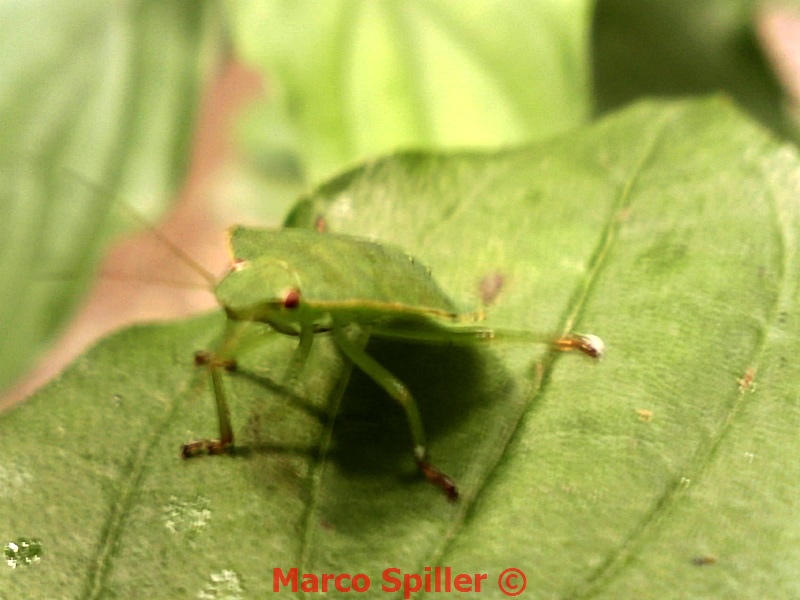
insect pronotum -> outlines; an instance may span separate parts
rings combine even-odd
[[[234,438],[222,374],[235,369],[235,325],[241,322],[258,322],[281,334],[297,338],[298,343],[290,363],[290,370],[295,376],[305,362],[316,335],[330,336],[342,354],[383,388],[404,410],[411,434],[413,459],[425,478],[438,487],[454,502],[458,497],[458,489],[454,481],[431,462],[422,421],[415,399],[405,385],[350,338],[347,332],[356,329],[367,335],[390,339],[423,342],[476,343],[482,340],[508,338],[524,341],[547,342],[562,351],[576,350],[597,359],[603,354],[603,342],[595,335],[571,334],[555,339],[530,332],[492,329],[463,323],[475,319],[457,312],[451,301],[437,285],[425,267],[398,248],[350,236],[302,229],[266,230],[234,226],[229,233],[234,262],[230,272],[215,285],[216,298],[226,314],[228,326],[221,347],[226,349],[225,353],[197,352],[195,362],[210,371],[219,424],[219,438],[190,441],[182,446],[182,457],[224,453],[233,446]]]

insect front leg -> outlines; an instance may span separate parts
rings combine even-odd
[[[235,440],[231,423],[230,412],[223,380],[223,374],[237,371],[237,363],[233,356],[240,356],[244,353],[263,344],[265,333],[269,333],[270,329],[261,324],[227,319],[222,341],[216,347],[215,352],[199,351],[195,353],[194,361],[197,366],[205,368],[209,373],[218,422],[219,438],[194,440],[182,445],[182,457],[187,458],[208,454],[221,454],[231,449]]]
[[[206,367],[209,372],[216,405],[219,427],[219,439],[205,439],[190,441],[182,446],[182,458],[190,458],[205,454],[222,454],[233,444],[234,438],[230,417],[230,410],[228,405],[222,380],[222,372],[236,370],[235,361],[228,359],[221,359],[209,352],[202,351],[195,354],[195,365]]]
[[[334,339],[342,352],[359,368],[383,388],[404,410],[408,420],[413,442],[413,455],[417,466],[429,481],[443,490],[450,501],[457,501],[459,494],[457,488],[453,480],[430,462],[422,422],[416,402],[407,387],[399,380],[363,350],[351,342],[345,333],[339,327],[332,330]]]

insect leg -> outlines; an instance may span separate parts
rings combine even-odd
[[[313,344],[315,332],[312,325],[302,326],[299,333],[299,341],[298,345],[294,351],[287,368],[286,376],[287,380],[293,383],[298,379],[301,374],[308,357],[310,351]]]
[[[182,458],[190,458],[204,454],[223,454],[227,448],[233,444],[234,438],[230,417],[230,410],[226,399],[224,387],[222,380],[222,370],[235,370],[235,361],[220,359],[207,352],[197,352],[195,356],[195,363],[199,366],[206,366],[210,375],[216,405],[219,427],[219,439],[205,439],[188,442],[182,446]]]
[[[602,339],[593,334],[571,333],[559,336],[538,333],[524,330],[496,329],[480,326],[464,326],[460,327],[433,329],[416,329],[407,327],[395,329],[389,328],[377,328],[372,333],[377,337],[402,341],[433,344],[469,345],[486,342],[516,342],[546,344],[559,351],[578,351],[592,358],[598,359],[603,356],[605,349]]]
[[[399,380],[363,350],[351,342],[345,333],[338,328],[333,328],[332,333],[335,341],[342,352],[359,368],[383,388],[404,410],[408,420],[413,442],[413,456],[418,467],[429,481],[443,490],[450,501],[458,500],[458,491],[453,480],[432,464],[429,460],[423,425],[416,402],[407,387]]]

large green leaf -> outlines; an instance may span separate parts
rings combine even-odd
[[[485,2],[465,4],[456,0],[412,0],[373,2],[346,0],[239,0],[228,3],[232,35],[240,56],[264,74],[269,84],[269,97],[254,109],[241,130],[254,157],[273,172],[290,170],[291,160],[314,183],[365,157],[405,148],[455,148],[496,146],[540,139],[584,122],[590,109],[588,38],[591,3],[584,0],[541,0],[522,2]]]
[[[0,330],[4,331],[0,354],[0,391],[4,390],[61,327],[89,277],[107,240],[120,225],[108,209],[119,196],[136,205],[140,212],[153,216],[172,198],[182,178],[201,88],[217,43],[213,4],[200,7],[177,1],[136,0],[124,2],[35,0],[0,4],[0,198],[3,249],[0,253]]]
[[[796,499],[800,467],[795,449],[798,427],[798,252],[800,165],[795,151],[781,146],[722,99],[675,103],[646,103],[555,140],[493,155],[402,155],[370,163],[330,183],[297,206],[290,224],[309,226],[323,217],[329,229],[372,236],[401,245],[432,267],[435,278],[462,307],[479,305],[479,283],[491,275],[490,324],[556,332],[575,329],[603,336],[610,350],[603,362],[513,343],[467,348],[370,343],[369,350],[408,384],[420,400],[436,463],[458,481],[464,497],[453,505],[416,473],[408,449],[409,438],[401,412],[364,376],[348,369],[324,335],[318,339],[298,385],[279,384],[294,342],[274,337],[240,361],[241,374],[225,377],[241,449],[233,456],[180,461],[180,443],[213,432],[215,420],[205,379],[191,365],[192,350],[212,347],[223,323],[220,316],[128,329],[99,344],[36,397],[0,419],[4,442],[0,462],[0,523],[5,541],[36,540],[42,550],[39,563],[0,571],[0,589],[10,597],[263,597],[274,590],[274,568],[312,573],[366,573],[373,581],[368,597],[388,597],[379,589],[384,568],[420,573],[428,566],[450,566],[456,573],[487,573],[483,597],[501,598],[496,581],[502,570],[514,566],[526,574],[528,595],[551,598],[791,597],[798,586],[800,531]]]

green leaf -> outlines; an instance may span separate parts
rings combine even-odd
[[[0,231],[4,246],[0,258],[0,327],[4,338],[0,354],[0,392],[10,383],[61,328],[94,268],[105,243],[121,226],[109,208],[119,196],[150,217],[166,206],[182,180],[203,77],[217,45],[213,5],[206,8],[175,1],[72,2],[36,0],[0,4],[0,130],[0,204],[4,209]]]
[[[591,4],[584,0],[481,3],[469,6],[454,0],[355,2],[348,0],[326,1],[247,0],[228,3],[233,38],[240,56],[260,70],[269,83],[269,97],[252,111],[240,130],[253,155],[273,172],[300,172],[315,182],[358,160],[402,148],[453,148],[495,146],[540,139],[584,122],[591,106],[587,46]]]
[[[464,308],[479,306],[480,282],[491,274],[490,324],[556,332],[575,330],[596,333],[606,341],[609,355],[602,362],[511,342],[465,348],[371,343],[368,350],[406,382],[420,401],[435,463],[459,482],[463,500],[453,505],[417,474],[408,451],[409,437],[401,412],[372,382],[346,366],[324,335],[317,339],[298,387],[279,383],[296,341],[283,336],[266,339],[225,378],[240,450],[232,456],[180,461],[179,446],[190,438],[214,434],[215,421],[206,378],[192,366],[192,351],[213,346],[222,328],[222,315],[125,330],[98,345],[32,400],[0,418],[3,447],[0,459],[0,521],[5,541],[37,540],[42,558],[36,565],[0,570],[0,588],[11,597],[263,597],[274,590],[274,568],[311,573],[365,573],[373,581],[367,598],[396,597],[380,591],[383,569],[423,574],[426,566],[450,566],[454,573],[486,573],[484,596],[498,599],[497,577],[510,566],[524,571],[529,595],[564,598],[791,597],[796,588],[800,541],[796,504],[800,465],[795,450],[798,426],[798,342],[800,162],[795,151],[776,142],[723,99],[671,103],[645,103],[548,142],[495,154],[403,154],[364,166],[330,183],[298,205],[289,223],[309,226],[323,218],[330,231],[358,233],[399,244],[430,266],[437,281]]]

